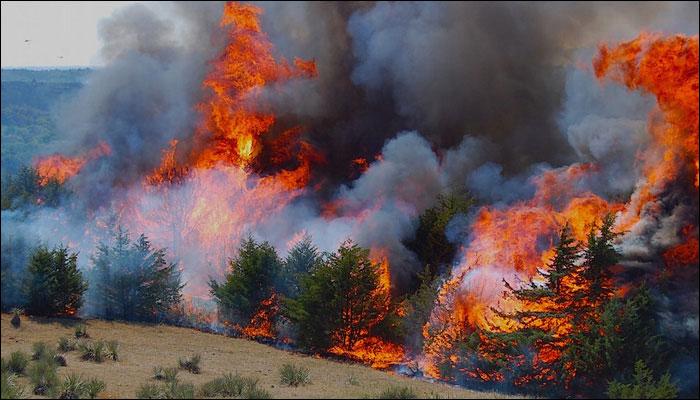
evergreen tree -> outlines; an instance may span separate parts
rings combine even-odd
[[[310,236],[306,235],[293,246],[283,263],[281,275],[279,281],[279,291],[287,297],[295,297],[298,295],[301,278],[309,273],[320,261],[321,257],[317,248],[313,244]]]
[[[388,313],[390,302],[388,290],[382,287],[380,281],[380,266],[369,259],[369,250],[360,247],[348,240],[323,263],[302,279],[301,290],[297,299],[285,301],[285,315],[299,326],[299,341],[303,347],[315,350],[326,350],[335,346],[350,351],[359,340],[368,337]]]
[[[627,384],[617,381],[613,381],[609,384],[607,392],[608,397],[612,399],[672,399],[677,397],[678,393],[678,388],[671,380],[670,374],[666,373],[657,381],[654,380],[653,372],[649,369],[643,361],[640,360],[635,363],[633,381]]]
[[[64,315],[74,315],[83,303],[83,295],[87,289],[87,284],[77,266],[77,253],[69,253],[68,248],[61,246],[50,250],[42,245],[32,253],[27,270],[27,277],[25,285],[25,295],[27,299],[26,311],[30,314],[37,315],[59,316]]]
[[[181,300],[181,291],[184,286],[181,282],[181,276],[176,264],[167,262],[164,249],[153,249],[147,238],[141,234],[135,243],[131,241],[127,232],[118,227],[113,243],[100,243],[93,259],[93,283],[92,297],[97,307],[97,313],[108,319],[117,319],[143,321],[155,320],[172,310]]]
[[[267,242],[257,243],[251,236],[241,243],[237,256],[230,260],[230,271],[227,275],[222,285],[211,279],[210,284],[211,292],[220,307],[220,311],[225,319],[240,325],[247,324],[258,309],[262,301],[270,298],[275,292],[275,284],[280,279],[281,263],[275,249]]]

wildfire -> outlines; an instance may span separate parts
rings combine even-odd
[[[564,224],[569,223],[575,240],[584,240],[591,224],[610,212],[617,213],[616,230],[632,229],[645,213],[658,212],[658,207],[650,207],[670,186],[682,182],[689,182],[697,199],[698,175],[698,38],[679,36],[664,39],[654,35],[642,34],[636,39],[612,48],[601,46],[598,57],[593,61],[597,78],[608,76],[632,89],[644,90],[655,95],[659,109],[651,114],[648,127],[653,143],[640,154],[643,178],[626,204],[610,203],[590,192],[582,191],[580,183],[597,170],[597,166],[590,164],[576,164],[570,167],[546,172],[534,180],[537,190],[532,199],[504,208],[484,207],[477,212],[471,227],[471,242],[462,250],[461,263],[454,268],[452,278],[441,287],[433,314],[423,330],[425,340],[423,369],[430,376],[441,377],[434,358],[439,354],[449,353],[455,339],[475,330],[493,330],[507,332],[515,328],[494,314],[493,306],[506,312],[522,305],[503,295],[501,279],[517,284],[529,281],[553,256],[553,239]],[[685,241],[663,254],[668,265],[698,263],[698,236],[687,232],[697,232],[697,225],[685,229]],[[559,350],[550,348],[536,356],[536,360],[549,361],[559,358]],[[558,333],[565,333],[568,325],[563,322]],[[453,354],[451,361],[457,365],[458,357]],[[537,311],[538,305],[533,305],[531,311]],[[480,375],[477,370],[468,373]]]
[[[35,161],[34,165],[39,176],[39,184],[43,186],[48,184],[52,179],[59,183],[63,183],[80,172],[85,164],[100,157],[108,155],[112,152],[108,144],[104,142],[100,142],[96,147],[86,153],[85,155],[72,158],[59,154],[55,154],[40,158]]]

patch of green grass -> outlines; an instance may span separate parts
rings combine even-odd
[[[297,366],[293,364],[284,364],[280,369],[280,379],[281,383],[290,386],[296,387],[305,385],[310,383],[310,372],[308,368],[301,366]]]
[[[32,360],[51,359],[55,356],[55,351],[48,346],[45,342],[35,342],[32,346],[33,353],[32,354]]]
[[[351,385],[355,386],[359,386],[360,384],[360,383],[357,377],[353,374],[352,374],[348,377],[348,381],[347,382]]]
[[[194,374],[200,374],[201,370],[199,365],[202,357],[198,354],[194,354],[191,358],[179,358],[178,363],[180,368],[188,371]]]
[[[77,348],[80,353],[83,360],[93,361],[99,363],[103,362],[107,358],[108,354],[104,341],[89,341],[83,340],[78,343]]]
[[[141,385],[139,389],[136,394],[136,398],[141,399],[158,399],[165,398],[162,391],[162,387],[155,384],[147,383],[142,385]]]
[[[116,341],[108,341],[106,344],[107,352],[106,350],[107,357],[113,359],[111,360],[118,361],[119,359],[119,343]]]
[[[76,341],[68,337],[61,337],[58,341],[57,347],[58,351],[63,353],[72,351],[76,350],[77,346],[77,345]]]
[[[33,387],[33,393],[37,395],[42,395],[52,397],[52,395],[59,383],[56,364],[52,360],[40,359],[29,368],[28,371],[29,380]]]
[[[392,387],[385,389],[379,396],[380,399],[415,399],[419,397],[416,394],[412,389],[408,387],[398,386],[392,386]]]
[[[158,366],[153,368],[153,378],[157,380],[162,380],[167,382],[171,382],[177,380],[177,375],[179,371],[176,367],[166,367]]]
[[[181,383],[176,380],[169,383],[161,385],[147,383],[142,385],[136,393],[136,397],[140,399],[191,399],[195,398],[195,386],[190,383]]]
[[[1,375],[0,390],[0,398],[5,399],[17,399],[24,398],[24,389],[17,381],[17,375],[13,374],[8,371],[3,370]]]
[[[87,398],[92,399],[96,398],[99,393],[104,390],[106,386],[104,381],[100,380],[96,378],[93,378],[85,382],[84,389],[84,393]]]
[[[3,371],[7,371],[14,374],[23,374],[26,370],[27,366],[29,362],[29,358],[27,354],[21,351],[16,351],[11,353],[7,360],[3,362]]]
[[[77,399],[81,398],[83,393],[85,389],[84,387],[85,383],[80,375],[73,373],[66,376],[58,391],[58,397],[61,399]]]
[[[79,339],[84,338],[89,338],[89,335],[87,331],[87,326],[84,324],[79,324],[75,326],[74,330],[74,334],[75,338]]]

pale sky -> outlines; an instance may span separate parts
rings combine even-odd
[[[135,1],[55,2],[11,2],[1,1],[1,67],[47,67],[92,66],[100,65],[99,50],[101,46],[97,32],[98,20],[111,15],[114,10],[129,5]]]

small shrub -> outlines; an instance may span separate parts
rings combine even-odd
[[[23,312],[24,311],[18,308],[14,308],[12,311],[13,316],[11,320],[11,324],[14,328],[19,329],[21,325],[21,319],[20,317]]]
[[[85,382],[84,389],[84,393],[86,398],[92,399],[96,398],[99,393],[104,390],[106,386],[104,382],[95,378],[93,378]]]
[[[257,385],[257,380],[252,378],[245,378],[237,374],[233,374],[227,373],[222,376],[217,378],[202,385],[200,389],[200,393],[202,397],[239,397]]]
[[[81,376],[74,373],[70,373],[64,380],[59,390],[58,398],[63,399],[79,399],[84,392],[85,388],[84,387],[85,384]]]
[[[32,346],[33,352],[32,356],[32,360],[53,359],[55,353],[46,343],[42,342],[35,342]]]
[[[165,398],[165,394],[163,391],[161,386],[154,384],[147,383],[140,386],[139,390],[137,391],[136,396],[139,399],[161,399]]]
[[[23,387],[18,384],[17,380],[17,376],[9,371],[3,370],[1,375],[0,390],[0,398],[5,399],[18,399],[24,397],[24,391]]]
[[[86,338],[86,339],[90,337],[87,331],[87,326],[84,324],[79,324],[75,326],[74,330],[74,334],[76,339]]]
[[[353,374],[351,374],[348,378],[348,383],[351,385],[355,386],[359,386],[359,381],[355,375]]]
[[[103,362],[107,357],[107,353],[104,341],[96,341],[92,342],[88,341],[82,341],[78,343],[78,350],[81,354],[81,358],[84,360],[93,361],[99,363]]]
[[[193,384],[189,383],[185,383],[179,382],[176,380],[169,383],[167,389],[167,398],[172,399],[195,399],[195,388]]]
[[[106,353],[108,358],[110,358],[115,361],[119,361],[119,343],[116,341],[108,341],[106,345],[107,349]]]
[[[189,358],[179,358],[178,363],[180,368],[188,371],[194,374],[199,374],[201,370],[199,365],[201,360],[201,357],[198,353]]]
[[[177,380],[178,369],[174,367],[169,367],[165,368],[161,366],[158,366],[153,368],[153,378],[157,380],[162,380],[167,382],[171,382]]]
[[[18,374],[23,374],[25,371],[29,362],[29,357],[24,352],[16,351],[11,353],[8,359],[4,364],[3,369],[11,373]]]
[[[292,364],[284,364],[280,369],[280,379],[281,383],[290,386],[296,387],[302,385],[302,386],[310,383],[309,373],[309,369],[305,367],[298,367]]]
[[[51,396],[51,394],[56,388],[59,383],[56,364],[51,361],[52,360],[42,359],[35,363],[29,368],[28,373],[29,379],[33,387],[33,394]]]
[[[61,337],[58,341],[57,347],[58,351],[63,353],[73,351],[76,349],[76,343],[73,339],[66,337]]]
[[[255,387],[249,389],[245,392],[244,393],[243,397],[249,399],[271,399],[272,395],[266,390],[262,388],[261,388],[256,385]]]
[[[414,399],[418,398],[414,391],[408,387],[403,387],[393,386],[384,390],[379,396],[380,399]]]

